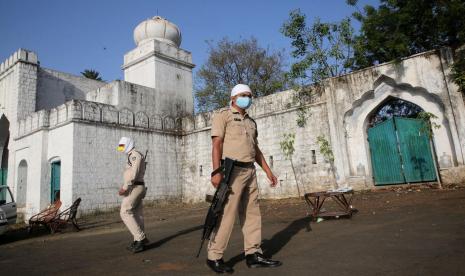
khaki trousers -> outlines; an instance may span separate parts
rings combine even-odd
[[[121,204],[120,215],[124,223],[134,238],[134,241],[140,241],[145,239],[144,226],[143,209],[143,205],[142,201],[146,194],[146,187],[143,185],[133,185],[129,186],[128,193],[123,199]]]
[[[225,206],[223,214],[218,227],[212,234],[208,246],[208,259],[213,260],[221,259],[230,239],[237,213],[239,213],[239,218],[244,238],[244,251],[246,255],[258,252],[262,253],[260,246],[261,242],[261,217],[258,199],[258,189],[255,168],[248,168],[234,167],[230,181],[231,191]]]

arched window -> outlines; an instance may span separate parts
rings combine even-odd
[[[17,182],[17,188],[16,199],[18,206],[18,208],[23,207],[25,207],[27,199],[27,182],[28,166],[26,160],[21,160],[18,167]]]

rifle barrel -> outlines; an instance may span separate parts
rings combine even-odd
[[[203,245],[203,244],[205,240],[206,239],[202,238],[201,241],[200,247],[197,253],[196,258],[198,258],[202,249]]]

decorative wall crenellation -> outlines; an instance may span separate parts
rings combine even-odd
[[[95,122],[123,127],[135,127],[150,130],[174,132],[181,134],[186,134],[190,132],[202,130],[211,126],[211,119],[214,112],[206,112],[197,114],[193,116],[176,117],[160,114],[148,114],[143,111],[134,111],[127,108],[117,109],[115,106],[96,102],[81,100],[72,100],[49,110],[41,110],[28,115],[25,119],[18,122],[18,137],[26,135],[43,128],[52,128],[66,123],[72,121],[80,121]],[[290,90],[256,99],[253,106],[250,108],[249,113],[253,118],[257,118],[275,113],[284,112],[297,107],[294,97],[295,92]],[[322,96],[317,99],[323,101]]]
[[[251,117],[256,119],[262,117],[282,112],[289,112],[299,107],[296,97],[297,97],[296,92],[292,90],[288,90],[282,92],[254,99],[254,103],[248,110],[248,112]],[[211,119],[215,111],[210,112],[205,112],[197,114],[193,116],[182,117],[182,130],[186,132],[202,130],[211,126]],[[303,100],[304,105],[310,105],[320,103],[325,101],[324,94],[315,94],[310,97]]]
[[[30,63],[34,64],[38,64],[38,61],[37,56],[34,52],[27,50],[23,49],[19,49],[3,62],[0,65],[0,75],[1,75],[13,66],[19,61],[27,62]]]
[[[113,106],[99,103],[81,100],[73,100],[49,110],[41,110],[28,115],[25,119],[18,121],[18,137],[24,136],[40,129],[56,127],[72,121],[90,122],[94,122],[123,127],[134,127],[160,131],[177,132],[181,131],[183,118],[174,118],[170,116],[155,114],[149,115],[142,111],[134,112],[126,108],[119,110]]]

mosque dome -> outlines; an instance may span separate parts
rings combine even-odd
[[[182,38],[180,29],[173,23],[159,16],[155,16],[144,21],[139,24],[134,30],[134,40],[137,45],[145,41],[155,39],[179,47],[181,43]]]

